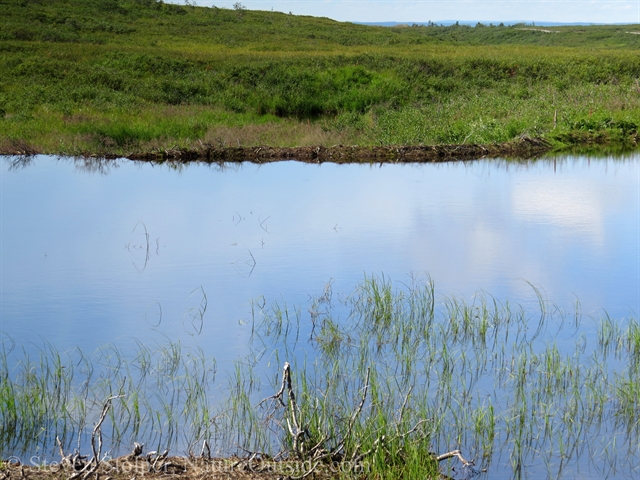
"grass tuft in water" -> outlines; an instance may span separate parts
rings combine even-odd
[[[440,472],[452,475],[452,468],[471,474],[485,468],[494,473],[522,477],[534,474],[554,477],[588,467],[606,476],[613,470],[632,475],[639,458],[640,419],[640,327],[636,319],[586,318],[568,314],[548,301],[540,290],[531,289],[540,309],[533,312],[481,292],[469,299],[437,295],[430,278],[411,277],[407,283],[395,283],[387,276],[366,276],[349,295],[334,294],[330,282],[321,295],[310,300],[308,308],[260,299],[252,303],[253,320],[247,355],[237,360],[232,370],[219,375],[215,363],[202,349],[171,341],[153,345],[138,343],[134,355],[127,355],[116,346],[107,346],[89,356],[78,349],[63,353],[44,343],[36,355],[17,348],[11,338],[3,338],[0,354],[0,454],[53,450],[56,434],[66,447],[87,448],[91,430],[107,398],[118,395],[101,429],[114,453],[128,448],[136,440],[160,451],[174,447],[190,453],[205,441],[219,454],[238,454],[298,462],[300,475],[339,468],[342,475],[387,478],[431,478]],[[454,453],[459,451],[476,465],[461,464]],[[453,453],[439,463],[438,454]]]

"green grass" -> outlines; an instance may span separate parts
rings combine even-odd
[[[622,144],[632,142],[640,119],[640,35],[629,34],[640,26],[553,27],[554,34],[531,30],[532,26],[423,27],[395,28],[373,27],[270,12],[182,6],[147,0],[0,0],[0,150],[9,152],[13,148],[63,154],[120,154],[176,148],[197,149],[204,145],[285,146],[350,144],[371,145],[509,142],[521,135],[542,136],[559,146],[595,142]]]
[[[344,449],[347,458],[354,456],[349,447],[368,453],[368,465],[378,476],[392,478],[424,478],[430,467],[428,451],[444,452],[462,446],[479,467],[490,468],[496,454],[509,458],[514,475],[521,475],[526,464],[546,462],[548,475],[553,476],[586,460],[584,452],[589,451],[594,465],[624,463],[614,452],[603,455],[595,441],[604,430],[622,444],[633,446],[640,433],[638,421],[638,371],[635,359],[636,319],[625,320],[615,329],[607,316],[585,322],[578,314],[569,322],[569,315],[548,302],[537,290],[541,310],[536,314],[481,294],[470,300],[453,297],[436,297],[432,283],[427,280],[399,286],[384,277],[368,277],[340,304],[334,306],[326,292],[311,302],[311,347],[297,347],[293,339],[305,334],[304,317],[298,310],[289,312],[289,330],[283,320],[287,316],[278,304],[263,310],[255,327],[258,352],[277,352],[262,359],[272,365],[291,359],[300,410],[312,439],[326,439],[328,450],[347,435],[356,437]],[[257,432],[244,440],[258,450],[268,448]],[[597,343],[580,332],[593,322],[599,330]],[[362,398],[364,406],[352,430],[345,419],[351,418]],[[277,426],[287,418],[286,409],[273,420]],[[392,440],[384,448],[373,445],[382,437]],[[560,347],[555,341],[558,336],[571,339]],[[285,442],[290,436],[286,429],[281,433]],[[278,391],[277,377],[271,390]],[[363,385],[370,387],[365,397]]]
[[[115,346],[106,346],[89,356],[78,349],[62,353],[46,343],[35,354],[20,350],[5,336],[0,354],[0,454],[56,451],[55,439],[58,435],[69,452],[96,422],[106,398],[118,395],[103,426],[106,448],[126,454],[133,440],[146,444],[149,450],[182,449],[176,453],[199,452],[204,440],[219,454],[254,452],[300,462],[307,470],[317,462],[323,471],[334,468],[356,477],[363,472],[378,478],[435,478],[439,463],[428,452],[440,454],[460,448],[467,459],[475,458],[477,470],[507,461],[514,476],[525,475],[529,465],[544,465],[546,477],[590,466],[603,473],[613,468],[630,474],[637,462],[637,443],[640,436],[640,328],[636,319],[584,318],[561,310],[535,291],[540,301],[540,311],[531,312],[481,293],[470,299],[438,295],[429,279],[414,278],[407,284],[397,284],[385,277],[365,277],[349,295],[333,295],[331,284],[305,308],[254,301],[249,354],[237,360],[230,371],[217,372],[216,362],[197,347],[186,347],[177,342],[153,345],[141,344],[127,355]],[[285,361],[290,363],[291,388],[284,388],[278,401]],[[438,467],[444,471],[458,463],[454,458]],[[584,330],[593,330],[594,338],[586,338]]]

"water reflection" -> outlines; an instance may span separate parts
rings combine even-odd
[[[513,301],[536,304],[526,280],[542,288],[554,302],[572,305],[578,295],[587,314],[605,308],[616,317],[638,310],[637,250],[638,224],[638,164],[634,157],[593,160],[576,158],[520,163],[489,161],[431,165],[307,165],[290,162],[266,165],[241,164],[219,165],[168,163],[158,165],[117,160],[76,160],[36,157],[19,165],[7,160],[2,177],[5,311],[37,323],[42,309],[64,317],[64,323],[84,323],[97,304],[122,318],[139,318],[140,304],[160,303],[169,318],[181,318],[181,301],[200,285],[209,295],[226,299],[216,304],[222,318],[243,319],[249,299],[259,295],[303,301],[332,277],[337,290],[347,291],[367,272],[381,272],[401,280],[411,272],[429,272],[442,292],[470,296],[480,289]],[[117,321],[109,337],[117,337]]]
[[[141,272],[145,270],[150,257],[151,248],[150,237],[145,224],[142,222],[138,222],[134,227],[131,233],[131,240],[125,245],[125,249],[131,254],[132,263],[138,272]],[[156,255],[159,255],[159,237],[156,241]]]
[[[30,166],[34,164],[34,156],[10,156],[12,157],[7,157],[8,171],[13,171],[25,168]]]

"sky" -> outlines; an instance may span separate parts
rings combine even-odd
[[[640,23],[640,0],[513,0],[509,1],[497,0],[362,0],[241,0],[242,5],[251,10],[272,10],[299,15],[326,17],[341,21],[362,22],[387,22],[394,21],[406,23],[450,20],[492,22],[524,21],[528,22],[595,23]],[[196,5],[230,8],[239,0],[195,0]],[[175,3],[184,3],[184,0],[171,0]]]

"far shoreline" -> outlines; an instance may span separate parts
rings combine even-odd
[[[25,142],[15,142],[11,145],[0,148],[0,155],[28,157],[38,155],[51,155],[63,157],[107,159],[123,159],[154,162],[172,161],[185,162],[197,161],[210,162],[250,162],[259,164],[293,160],[308,163],[429,163],[487,158],[506,158],[523,160],[537,158],[550,153],[572,152],[576,149],[596,149],[604,152],[613,151],[633,151],[637,149],[640,139],[640,135],[635,134],[624,143],[610,143],[598,138],[586,137],[569,145],[555,146],[544,138],[524,136],[510,142],[491,144],[408,145],[359,146],[353,145],[279,147],[260,145],[254,146],[220,147],[204,144],[198,149],[172,148],[149,151],[114,152],[110,151],[74,153],[41,151],[30,146]]]

